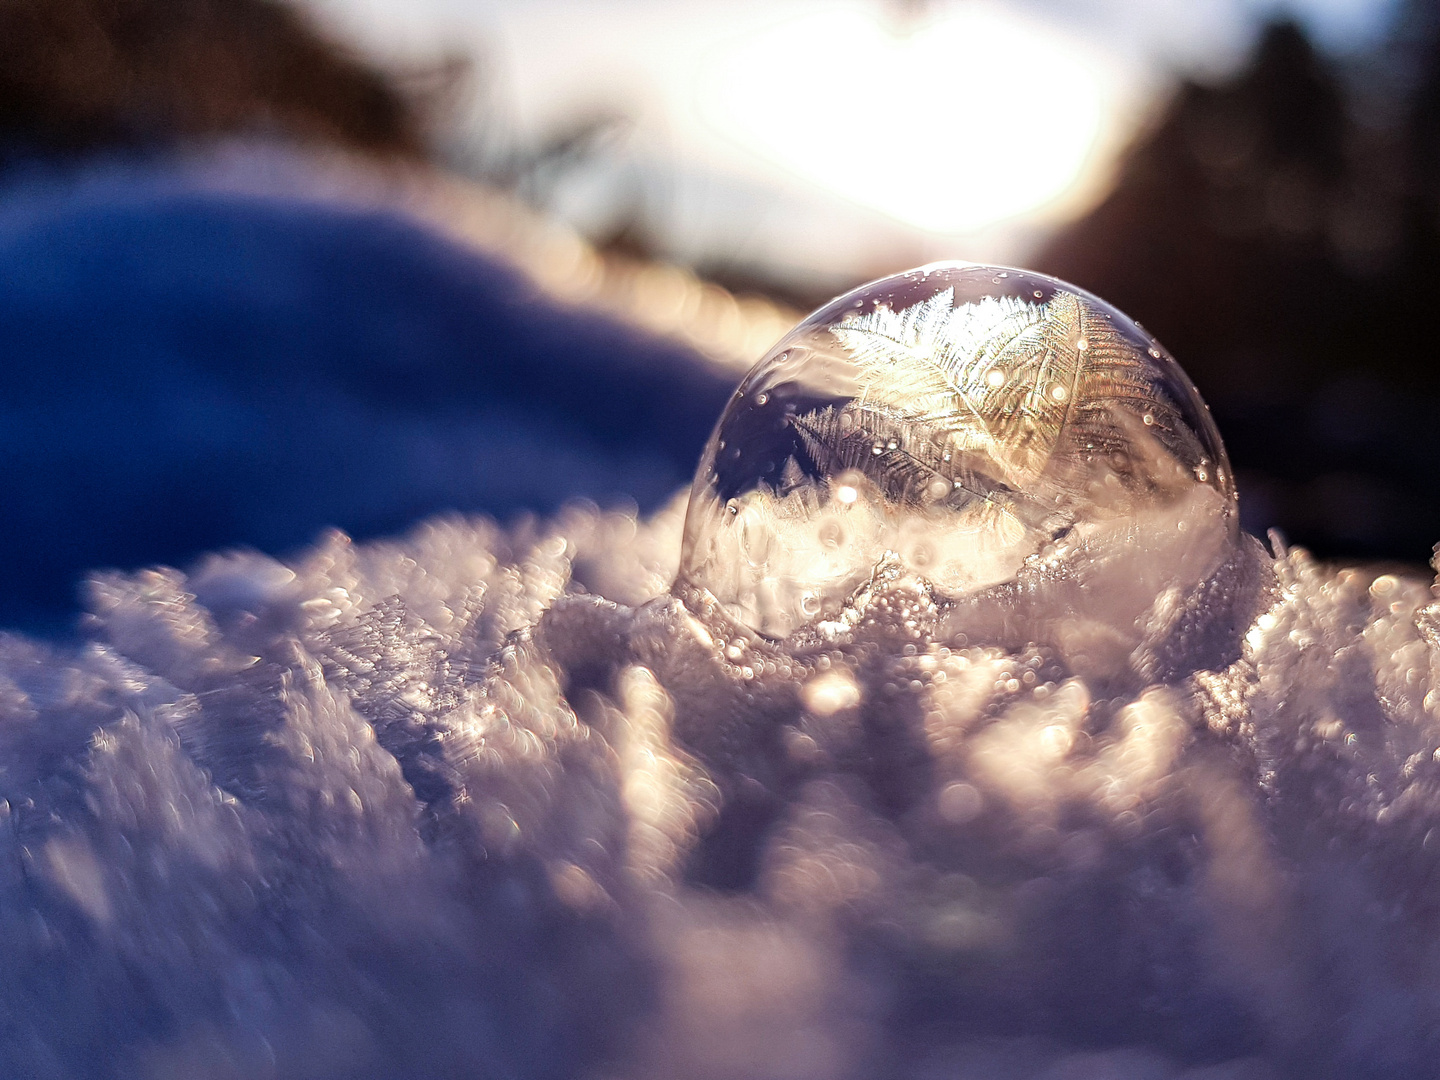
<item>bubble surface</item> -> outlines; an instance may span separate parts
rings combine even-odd
[[[1144,560],[1135,588],[1149,600],[1164,589],[1202,577],[1238,537],[1234,486],[1221,439],[1199,395],[1174,359],[1131,319],[1097,298],[1058,280],[1021,270],[964,264],[936,264],[868,284],[825,305],[790,332],[748,373],[720,418],[697,470],[688,510],[677,595],[773,640],[842,620],[882,568],[922,581],[942,601],[972,597],[1037,575],[1079,577],[1102,562],[1114,580],[1128,551]]]

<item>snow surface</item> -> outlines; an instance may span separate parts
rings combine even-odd
[[[504,516],[524,510],[552,513],[572,498],[623,499],[654,511],[686,480],[736,377],[680,342],[550,295],[493,236],[469,234],[507,227],[517,248],[535,231],[515,208],[432,174],[389,175],[361,161],[242,141],[187,155],[133,155],[8,170],[0,182],[0,496],[10,527],[0,532],[0,626],[62,634],[73,622],[76,580],[93,568],[187,563],[207,551],[241,544],[280,554],[308,545],[329,524],[366,538],[391,535],[447,509]]]
[[[0,1075],[20,1077],[481,1077],[1159,1080],[1431,1076],[1440,1057],[1440,910],[1431,893],[1440,865],[1440,609],[1423,580],[1319,566],[1298,549],[1273,558],[1249,538],[1224,572],[1226,588],[1191,599],[1229,613],[1167,664],[1077,677],[1052,647],[961,643],[914,582],[879,583],[851,634],[828,650],[791,654],[690,612],[670,596],[684,509],[678,502],[647,520],[583,505],[506,530],[481,519],[434,519],[397,542],[357,545],[337,533],[286,565],[246,552],[91,582],[84,646],[0,639]]]

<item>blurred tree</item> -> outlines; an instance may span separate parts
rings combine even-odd
[[[1431,299],[1440,285],[1439,208],[1436,147],[1440,123],[1440,48],[1424,51],[1410,109],[1397,102],[1380,114],[1406,119],[1382,125],[1359,120],[1341,71],[1314,50],[1297,24],[1282,21],[1266,29],[1247,67],[1219,85],[1187,84],[1124,159],[1114,191],[1094,212],[1056,238],[1036,260],[1040,267],[1098,293],[1141,320],[1179,357],[1215,410],[1242,481],[1242,509],[1252,530],[1273,526],[1325,553],[1422,560],[1440,533],[1440,440],[1436,439],[1435,340],[1428,328]]]
[[[1339,81],[1316,56],[1295,24],[1285,23],[1268,29],[1249,68],[1221,86],[1185,85],[1158,124],[1127,156],[1114,191],[1098,209],[1054,241],[1040,260],[1045,269],[1090,288],[1143,320],[1173,349],[1215,402],[1291,390],[1297,380],[1315,382],[1315,344],[1332,334],[1341,286],[1339,268],[1327,248],[1327,210],[1336,203],[1345,175],[1345,116]]]
[[[274,0],[0,0],[0,147],[33,151],[82,150],[109,144],[160,143],[201,135],[259,131],[330,140],[373,151],[416,155],[423,143],[415,108],[387,78],[314,32],[292,8]]]

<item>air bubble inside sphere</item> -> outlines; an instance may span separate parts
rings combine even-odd
[[[1161,593],[1191,586],[1222,560],[1238,534],[1234,487],[1221,440],[1205,406],[1178,364],[1135,322],[1094,296],[1052,278],[1007,268],[941,263],[875,282],[842,296],[803,321],[748,373],[720,418],[700,464],[692,489],[677,594],[773,640],[842,624],[881,572],[922,580],[941,603],[1067,581],[1072,594],[1112,591],[1125,611],[1142,611]]]

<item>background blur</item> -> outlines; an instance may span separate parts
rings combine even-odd
[[[86,569],[186,562],[205,550],[250,545],[281,556],[331,526],[369,538],[444,511],[509,516],[583,498],[655,508],[687,481],[712,423],[738,376],[805,310],[858,282],[941,257],[1023,264],[1082,284],[1142,321],[1177,355],[1213,407],[1238,473],[1247,528],[1275,527],[1321,554],[1423,563],[1440,535],[1440,357],[1430,325],[1440,290],[1440,4],[1433,0],[858,0],[852,3],[787,0],[0,0],[0,626],[67,633]]]

